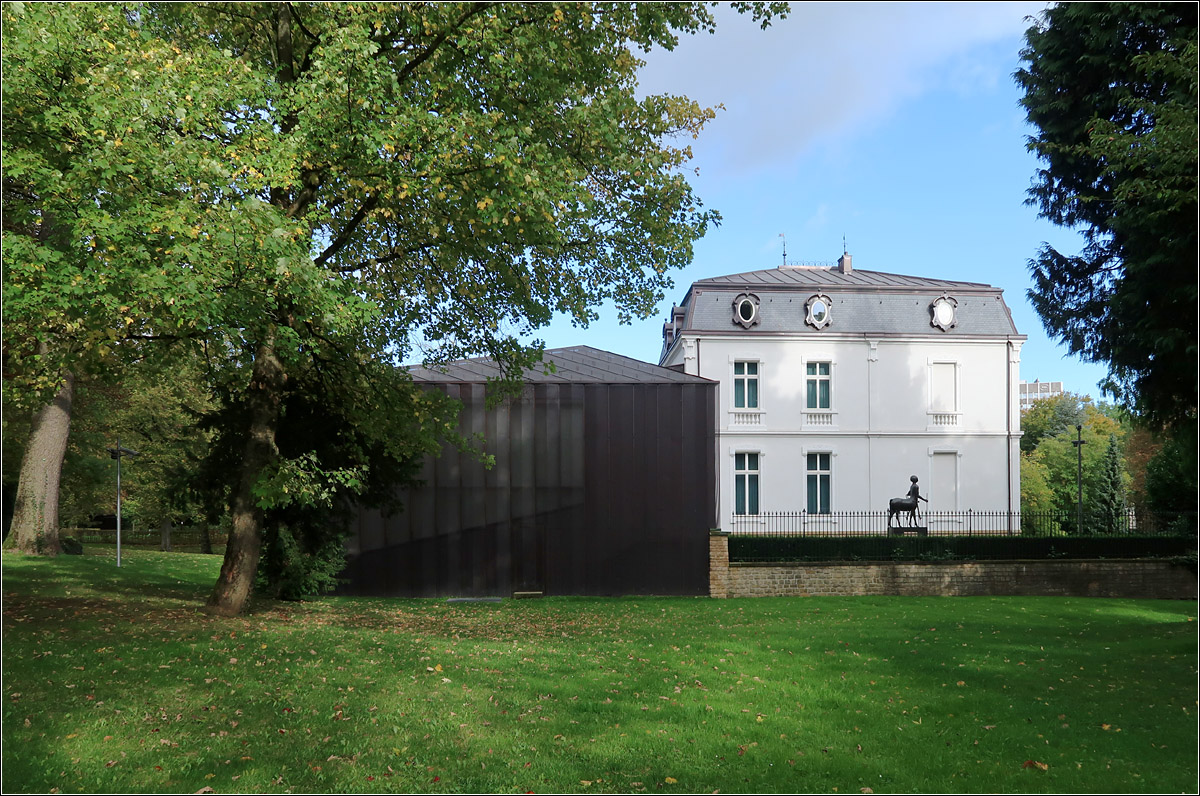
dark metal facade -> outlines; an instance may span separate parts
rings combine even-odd
[[[484,383],[440,382],[429,387],[444,390],[462,402],[461,429],[484,435],[486,452],[496,459],[491,469],[448,445],[439,458],[426,462],[421,486],[403,492],[404,512],[390,516],[362,509],[350,544],[344,594],[389,596],[506,596],[523,590],[551,595],[708,594],[708,530],[716,525],[716,383],[671,372],[658,382],[644,376],[631,383],[544,381],[528,383],[522,397],[487,410]]]

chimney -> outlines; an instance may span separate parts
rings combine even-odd
[[[838,270],[842,273],[849,273],[853,270],[852,265],[852,258],[850,254],[845,251],[842,256],[838,260]]]

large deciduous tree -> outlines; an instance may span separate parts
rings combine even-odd
[[[280,473],[311,470],[313,459],[281,459],[281,421],[289,380],[337,362],[390,394],[355,389],[346,417],[367,425],[399,411],[416,431],[392,455],[398,460],[429,448],[430,435],[452,429],[443,410],[403,379],[371,379],[371,372],[420,352],[429,362],[485,352],[515,377],[540,358],[540,345],[521,341],[558,312],[588,324],[598,303],[611,299],[623,319],[649,312],[670,283],[668,272],[689,262],[693,242],[718,218],[695,198],[682,170],[691,155],[687,143],[713,114],[682,96],[636,97],[637,48],[672,47],[678,33],[712,29],[713,17],[701,4],[228,4],[139,6],[96,37],[95,61],[111,46],[130,55],[109,70],[75,67],[65,77],[91,105],[111,109],[118,122],[94,127],[136,152],[132,162],[112,157],[75,199],[112,215],[113,226],[76,224],[74,264],[54,269],[60,290],[88,264],[89,249],[114,253],[101,263],[140,275],[117,315],[118,340],[200,338],[221,365],[220,385],[243,424],[230,497],[232,530],[222,571],[207,607],[215,613],[237,614],[250,594],[261,550],[264,517]],[[27,294],[38,292],[38,250],[30,246],[17,257]],[[40,202],[64,195],[61,182],[41,178],[32,194]],[[90,119],[70,140],[96,138]],[[6,6],[5,36],[21,12]],[[35,99],[53,109],[61,104],[50,91]],[[77,6],[63,5],[40,16],[70,15]],[[756,7],[764,21],[780,8]]]
[[[170,275],[168,249],[147,234],[187,188],[167,154],[177,140],[171,126],[177,121],[175,97],[188,78],[186,69],[174,69],[179,54],[160,41],[142,37],[122,8],[103,4],[56,5],[7,3],[3,7],[3,170],[4,408],[34,415],[23,459],[12,528],[5,545],[28,552],[57,553],[58,482],[70,426],[74,379],[109,372],[115,363],[137,356],[135,339],[173,334],[168,323],[147,324],[147,319],[173,294],[162,290]],[[221,65],[215,61],[197,66],[190,79]]]
[[[1027,145],[1046,164],[1034,178],[1029,200],[1049,221],[1081,230],[1086,244],[1079,254],[1061,253],[1047,243],[1030,263],[1035,284],[1028,293],[1048,332],[1086,359],[1107,364],[1110,374],[1106,388],[1154,423],[1195,422],[1197,399],[1197,6],[1193,3],[1060,3],[1048,9],[1027,32],[1017,81],[1024,91],[1022,103],[1036,132]]]

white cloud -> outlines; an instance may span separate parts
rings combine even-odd
[[[1011,78],[1022,33],[1029,25],[1026,16],[1037,13],[1045,4],[1017,3],[798,3],[787,18],[762,31],[753,20],[725,8],[718,10],[718,34],[683,38],[674,52],[652,51],[641,74],[641,90],[650,93],[684,94],[706,105],[725,104],[725,108],[700,137],[711,168],[736,172],[779,165],[817,146],[837,146],[840,141],[885,122],[899,105],[941,88],[962,96],[988,90]],[[1007,44],[998,57],[986,46],[999,42]]]

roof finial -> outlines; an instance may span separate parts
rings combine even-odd
[[[779,236],[782,240],[782,246],[783,250],[782,255],[782,267],[787,267],[786,244],[786,238],[784,233],[780,233]]]
[[[846,237],[844,233],[843,238],[843,254],[848,253],[848,250],[846,242]]]

